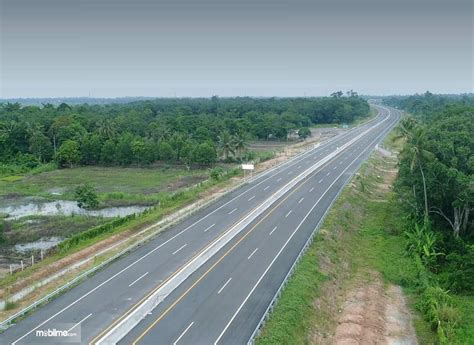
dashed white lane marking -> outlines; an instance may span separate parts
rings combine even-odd
[[[257,248],[248,256],[248,260],[250,260],[253,255],[258,251],[258,248]]]
[[[190,324],[183,332],[176,340],[173,344],[174,345],[176,345],[180,340],[192,326],[194,323],[194,321],[190,323]]]
[[[253,200],[256,196],[255,195],[253,196],[247,200],[249,201]]]
[[[314,189],[314,187],[313,187],[309,190],[310,194]]]
[[[268,189],[270,186],[266,186],[264,189],[264,191]]]
[[[292,212],[292,210],[291,210],[286,214],[285,218],[287,218]]]
[[[211,225],[204,230],[204,232],[206,232],[211,229],[211,228],[215,226],[215,223]]]
[[[130,284],[129,283],[129,287],[133,286],[134,284],[147,275],[148,275],[149,272],[147,272],[145,273],[139,277]]]
[[[275,226],[271,232],[270,231],[269,235],[273,235],[272,234],[278,227],[279,226]]]
[[[236,208],[235,207],[234,209],[227,214],[231,215],[233,213],[238,209]]]
[[[174,252],[171,254],[174,255],[180,251],[188,245],[186,244],[185,244],[179,248]]]
[[[218,291],[217,294],[220,294],[223,290],[228,284],[232,279],[233,278],[229,278],[224,284]]]
[[[77,323],[71,327],[71,328],[67,330],[68,333],[77,326],[83,322],[91,316],[92,316],[92,313],[91,313],[85,317]]]
[[[298,202],[299,205],[304,199],[304,197],[302,197]]]

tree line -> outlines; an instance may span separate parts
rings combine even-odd
[[[157,161],[204,165],[213,163],[220,159],[227,160],[240,159],[244,153],[246,140],[286,140],[292,132],[303,138],[310,135],[309,127],[313,124],[324,123],[347,123],[368,115],[369,105],[353,91],[345,96],[340,92],[329,97],[315,98],[220,98],[216,96],[209,99],[161,99],[137,101],[124,104],[92,104],[70,105],[63,102],[57,106],[50,104],[23,106],[19,103],[0,103],[0,163],[33,166],[41,163],[56,162],[63,167],[78,165],[146,165]]]
[[[399,157],[399,170],[395,185],[395,191],[402,211],[405,215],[405,248],[407,256],[413,260],[416,279],[410,283],[416,290],[417,301],[415,305],[436,333],[440,344],[452,344],[465,336],[459,335],[459,325],[469,320],[469,297],[466,296],[466,304],[459,303],[461,295],[472,295],[474,291],[474,228],[472,214],[474,202],[474,120],[474,97],[470,95],[455,96],[437,95],[428,92],[422,95],[415,95],[407,97],[391,97],[384,102],[401,108],[409,112],[398,127],[400,136],[406,140]]]
[[[421,257],[431,271],[439,273],[447,289],[474,292],[474,227],[473,220],[474,192],[474,97],[468,95],[455,97],[435,95],[428,92],[422,95],[387,99],[386,103],[409,111],[411,115],[402,120],[399,129],[406,142],[405,146],[400,155],[399,172],[395,187],[398,195],[411,218],[417,225],[416,235],[423,245],[418,245]]]

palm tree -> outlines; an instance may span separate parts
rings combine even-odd
[[[222,153],[224,161],[228,158],[229,154],[234,154],[234,147],[230,133],[226,130],[224,130],[218,137],[218,146]]]
[[[233,146],[237,153],[240,159],[244,150],[246,149],[247,145],[246,138],[245,134],[241,132],[237,132],[233,137]]]
[[[429,210],[428,203],[426,180],[423,168],[423,164],[432,154],[424,149],[425,145],[426,133],[424,128],[418,125],[416,121],[410,117],[402,121],[400,127],[402,135],[406,139],[407,145],[406,151],[409,155],[411,163],[410,164],[410,171],[413,173],[418,166],[421,175],[423,187],[424,207],[424,215],[427,219]]]
[[[117,131],[115,123],[110,119],[107,119],[100,121],[99,125],[98,130],[97,130],[100,136],[105,140],[112,139],[116,137]]]

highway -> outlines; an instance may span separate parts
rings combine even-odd
[[[49,329],[70,329],[81,333],[81,344],[99,341],[130,315],[138,310],[145,299],[177,277],[179,273],[213,244],[222,239],[252,214],[256,215],[220,249],[200,266],[177,287],[121,341],[125,344],[137,342],[141,344],[234,344],[242,344],[247,342],[301,250],[340,191],[360,165],[398,120],[399,115],[396,110],[378,106],[379,114],[376,118],[292,159],[286,163],[262,174],[173,227],[37,310],[0,335],[0,343],[26,344],[41,343],[65,343],[65,338],[39,337],[38,331]],[[258,209],[285,187],[293,186],[260,214]],[[316,169],[301,179],[301,175],[312,167]]]

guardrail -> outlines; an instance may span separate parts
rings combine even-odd
[[[156,236],[161,232],[190,216],[214,202],[225,195],[225,192],[224,194],[209,200],[193,210],[163,226],[158,232],[154,232],[137,242],[129,246],[123,250],[88,270],[80,274],[53,291],[41,298],[4,320],[0,322],[0,330],[5,330],[17,319],[25,315],[31,311],[52,299],[94,273],[98,271],[127,253],[142,245]],[[255,175],[252,178],[248,179],[229,189],[229,192],[237,189],[244,185],[264,176],[277,169],[290,163],[294,160],[308,153],[316,148],[313,147],[296,155],[289,160],[281,163],[273,167]],[[141,231],[147,231],[160,225],[154,224]],[[376,119],[372,119],[360,126],[366,125]],[[325,145],[331,142],[330,138],[322,144]],[[351,131],[347,131],[343,136],[347,135]],[[4,299],[6,304],[8,299]]]
[[[263,315],[249,339],[247,345],[255,345],[255,339],[259,336],[260,332],[279,299],[286,285],[296,269],[296,267],[312,243],[318,231],[320,226],[325,219],[329,211],[334,203],[338,198],[347,184],[357,171],[356,168],[345,180],[341,187],[338,191],[314,229],[312,233],[299,253],[296,259],[280,285]],[[384,138],[392,129],[398,121],[398,119],[384,131],[375,141],[379,141],[379,138]],[[375,147],[368,152],[369,156],[374,151]]]

